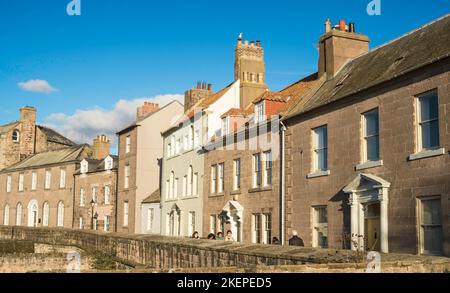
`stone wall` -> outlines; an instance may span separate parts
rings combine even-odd
[[[115,234],[107,234],[77,230],[40,228],[10,227],[0,227],[0,241],[11,240],[23,240],[46,244],[74,246],[84,250],[88,253],[99,251],[117,258],[128,264],[141,265],[150,268],[159,269],[232,267],[245,268],[252,268],[270,266],[286,266],[306,264],[321,264],[344,263],[352,265],[360,259],[355,252],[344,250],[326,250],[298,247],[259,245],[247,245],[238,243],[218,241],[197,240],[159,236],[154,236]],[[449,258],[435,257],[425,257],[401,255],[383,255],[382,259],[388,262],[411,260],[430,264],[443,262],[448,269],[450,262]]]

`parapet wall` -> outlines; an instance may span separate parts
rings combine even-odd
[[[365,264],[365,257],[352,251],[345,250],[323,249],[269,245],[255,245],[221,241],[198,240],[160,236],[138,235],[130,235],[114,233],[104,233],[78,230],[41,228],[13,227],[1,226],[0,231],[0,241],[24,241],[36,243],[77,247],[87,252],[101,252],[115,257],[124,262],[135,265],[158,269],[197,268],[208,268],[229,267],[246,268],[303,265],[321,265],[340,264],[352,267],[356,263]],[[426,257],[410,255],[386,254],[382,255],[383,266],[394,262],[398,265],[403,263],[416,264],[427,263],[434,266],[439,263],[443,265],[440,271],[450,269],[450,259],[443,257]]]

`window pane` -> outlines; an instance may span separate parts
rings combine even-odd
[[[317,169],[320,170],[327,170],[327,150],[325,149],[320,150],[316,151],[317,157]]]
[[[440,199],[436,199],[432,200],[425,200],[422,202],[423,208],[423,223],[421,224],[428,225],[441,225],[442,221],[441,214],[441,206]]]
[[[431,227],[427,226],[429,227],[423,227],[424,247],[423,247],[425,251],[430,252],[438,253],[438,254],[442,252],[442,245],[443,241],[442,228],[441,226],[437,226]]]
[[[379,123],[378,115],[378,111],[373,111],[366,114],[365,113],[366,129],[366,136],[369,136],[378,134],[379,127],[378,123]]]
[[[379,158],[379,138],[378,136],[374,136],[366,139],[367,145],[367,160],[372,161],[377,161]]]
[[[438,100],[436,92],[432,92],[434,93],[427,94],[427,95],[420,98],[421,117],[421,121],[425,121],[435,119],[438,117]]]
[[[325,126],[315,129],[315,147],[316,149],[325,148],[327,147],[327,128],[328,127]]]
[[[422,124],[422,148],[427,149],[437,147],[439,146],[439,127],[438,122],[436,119],[435,121],[427,122]]]

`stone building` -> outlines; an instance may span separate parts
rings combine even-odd
[[[183,236],[190,236],[197,231],[201,236],[205,236],[206,231],[203,225],[204,221],[204,193],[205,171],[209,172],[209,168],[205,170],[204,153],[202,147],[215,137],[220,136],[222,125],[222,115],[230,109],[244,109],[249,102],[266,91],[265,74],[264,51],[259,41],[250,43],[239,38],[235,49],[234,80],[231,84],[214,93],[211,86],[198,82],[197,87],[185,92],[185,115],[171,127],[163,133],[164,141],[164,150],[161,193],[162,233],[166,235]]]
[[[137,109],[137,121],[117,133],[119,137],[118,187],[117,196],[117,231],[129,233],[145,233],[145,227],[141,227],[141,205],[143,200],[160,188],[160,160],[163,155],[163,141],[160,133],[167,128],[183,114],[183,106],[179,101],[174,101],[161,108],[156,104],[147,102],[142,106]]]
[[[235,240],[250,243],[258,243],[271,244],[274,236],[281,242],[284,234],[282,230],[281,219],[282,204],[280,195],[281,181],[281,153],[280,142],[281,127],[279,117],[299,101],[299,98],[311,91],[318,83],[317,73],[303,79],[278,92],[265,91],[250,103],[245,110],[237,109],[231,109],[222,115],[222,126],[221,135],[205,147],[206,151],[205,158],[203,234],[231,231]]]
[[[74,185],[74,175],[77,171],[82,160],[92,155],[92,148],[86,144],[36,154],[0,171],[0,209],[2,225],[40,227],[59,227],[72,228],[73,221]]]
[[[110,154],[110,142],[105,135],[101,135],[94,140],[92,157],[83,159],[80,164],[80,167],[75,174],[74,191],[74,207],[73,228],[78,229],[83,229],[100,230],[106,232],[114,232],[116,228],[116,211],[117,189],[117,175],[118,157]]]
[[[18,121],[12,122],[5,125],[0,125],[0,170],[16,163],[35,154],[52,150],[58,150],[62,148],[70,147],[75,145],[72,141],[53,130],[49,128],[42,126],[36,124],[36,109],[32,107],[27,106],[20,109],[20,116]]]
[[[449,220],[450,200],[450,121],[449,116],[450,104],[449,75],[450,61],[450,14],[375,49],[368,51],[368,37],[354,32],[354,24],[347,26],[343,20],[334,29],[327,20],[325,33],[319,40],[319,78],[322,84],[311,97],[305,98],[286,115],[283,121],[287,128],[285,135],[285,158],[286,236],[290,236],[293,230],[298,231],[306,246],[376,250],[386,252],[450,255],[450,225]]]

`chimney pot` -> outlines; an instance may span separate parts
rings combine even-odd
[[[199,80],[197,83],[197,89],[201,89],[201,83]]]
[[[212,84],[208,84],[208,89],[207,87],[208,91],[210,91],[212,90]]]
[[[202,89],[205,90],[206,88],[206,82],[203,82],[202,85]]]
[[[325,23],[325,33],[327,33],[331,31],[331,22],[329,18],[328,18]]]
[[[259,40],[256,41],[256,46],[259,47],[261,47],[261,41]]]
[[[339,23],[339,29],[342,31],[346,31],[346,24],[345,20],[340,20]]]
[[[248,46],[249,43],[247,39],[245,42],[244,40],[244,45]]]
[[[256,42],[252,41],[250,42],[250,46],[252,46],[253,47],[255,43]]]

